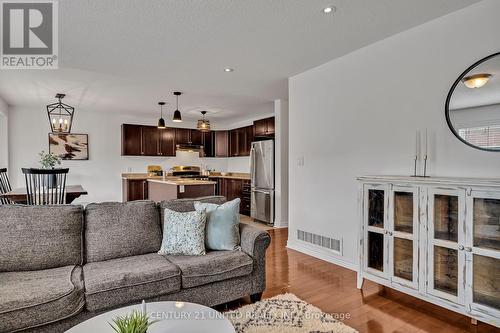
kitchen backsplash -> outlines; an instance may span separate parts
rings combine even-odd
[[[146,171],[148,165],[157,165],[162,166],[163,170],[167,170],[174,166],[181,165],[188,165],[199,166],[203,169],[215,170],[219,172],[227,172],[250,173],[250,161],[249,157],[214,158],[200,158],[198,153],[194,153],[178,151],[176,157],[147,158],[143,157],[122,157],[124,162],[123,168],[122,172],[137,172],[141,173]]]

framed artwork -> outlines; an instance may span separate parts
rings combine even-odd
[[[88,145],[88,134],[65,134],[49,133],[49,152],[58,156],[63,160],[89,160]]]

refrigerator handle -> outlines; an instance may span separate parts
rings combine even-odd
[[[251,185],[252,187],[255,183],[255,149],[252,144],[252,147],[250,151],[250,163],[251,181]]]

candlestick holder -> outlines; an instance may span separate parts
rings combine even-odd
[[[424,160],[423,158],[424,163],[423,170],[423,176],[421,177],[430,177],[428,176],[427,175],[427,164],[428,158],[427,154],[425,155],[424,156]]]
[[[412,177],[417,177],[418,175],[417,176],[417,171],[418,167],[417,169],[418,159],[418,155],[415,155],[414,158],[414,171]]]

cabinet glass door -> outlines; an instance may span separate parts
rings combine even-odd
[[[390,192],[389,215],[389,227],[387,233],[389,237],[389,266],[393,282],[414,288],[418,288],[418,251],[419,191],[418,187],[406,187],[394,186]]]
[[[427,265],[428,279],[427,292],[435,296],[460,304],[464,304],[464,280],[465,254],[463,250],[465,242],[465,190],[459,189],[452,189],[430,188],[428,192],[428,200],[429,204],[428,213],[428,260]]]
[[[364,237],[365,241],[364,250],[364,255],[366,259],[364,262],[364,270],[372,274],[382,277],[387,277],[388,265],[388,242],[385,227],[387,223],[387,210],[388,202],[386,185],[364,185]]]
[[[471,194],[467,198],[467,204],[468,210],[472,209],[472,213],[467,215],[467,246],[464,248],[467,256],[467,301],[470,305],[471,311],[477,311],[500,317],[500,192],[487,192],[471,191]]]

